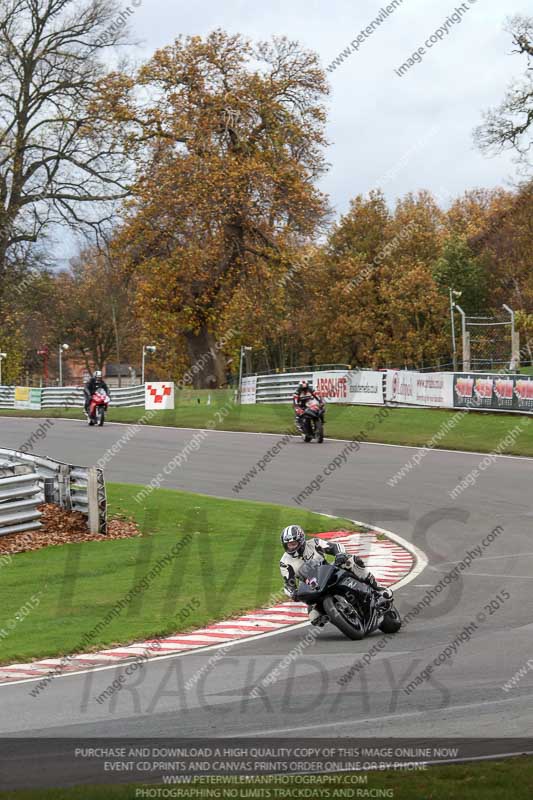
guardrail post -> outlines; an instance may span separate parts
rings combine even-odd
[[[100,518],[98,496],[98,473],[96,468],[90,468],[88,471],[87,486],[88,508],[88,526],[91,533],[100,533]]]
[[[58,481],[58,502],[61,507],[69,511],[72,509],[70,486],[70,467],[67,465],[59,464]]]

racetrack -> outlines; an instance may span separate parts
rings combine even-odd
[[[367,652],[373,641],[350,642],[330,626],[255,700],[248,693],[305,636],[309,626],[231,646],[214,661],[215,649],[153,660],[109,702],[98,705],[93,698],[110,684],[116,668],[58,678],[39,697],[30,697],[31,682],[1,686],[1,736],[197,736],[414,736],[480,736],[498,738],[530,736],[533,729],[533,669],[506,693],[501,687],[532,657],[533,505],[533,460],[501,457],[453,502],[447,493],[483,459],[482,455],[435,451],[428,453],[421,464],[392,488],[386,482],[416,451],[411,448],[367,444],[351,456],[302,504],[313,510],[365,521],[394,531],[426,552],[430,566],[397,593],[398,608],[405,614],[448,571],[497,526],[504,528],[453,584],[449,586],[342,688],[337,682],[360,656]],[[295,439],[238,495],[231,489],[281,436],[210,432],[198,450],[162,485],[219,496],[245,498],[295,506],[294,497],[345,447],[343,442],[327,441],[322,445],[306,445]],[[109,481],[147,483],[186,445],[195,431],[144,427],[111,461],[105,473]],[[90,432],[82,422],[58,420],[36,452],[74,463],[93,464],[121,437],[125,427],[113,425]],[[402,689],[476,618],[477,630],[420,685],[408,695]],[[38,420],[0,418],[0,443],[7,448],[19,447],[37,426]],[[489,602],[502,592],[510,594],[495,612]],[[203,677],[187,692],[183,685],[203,668]]]

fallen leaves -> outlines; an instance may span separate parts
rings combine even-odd
[[[42,526],[39,530],[4,535],[0,537],[0,554],[14,554],[37,550],[47,547],[90,541],[106,541],[140,536],[141,532],[134,521],[122,518],[111,518],[108,523],[108,533],[104,535],[90,533],[87,528],[86,518],[80,512],[69,512],[53,504],[45,504],[39,507],[42,514]]]

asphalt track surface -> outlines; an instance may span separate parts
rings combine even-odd
[[[337,682],[381,635],[359,642],[350,642],[329,625],[258,698],[252,699],[249,691],[307,635],[308,626],[234,645],[214,659],[217,649],[153,660],[110,701],[100,705],[93,699],[112,682],[116,668],[58,678],[37,699],[29,695],[33,682],[0,686],[0,737],[99,737],[364,736],[375,737],[529,737],[533,730],[533,670],[529,670],[510,693],[501,688],[533,655],[533,459],[499,458],[454,502],[447,493],[483,459],[482,455],[434,451],[393,489],[385,482],[417,451],[413,448],[365,444],[303,504],[312,510],[362,520],[394,531],[424,551],[430,563],[416,579],[397,592],[397,606],[405,614],[467,553],[499,525],[505,529],[461,575],[461,580],[450,585],[343,687]],[[171,474],[164,486],[221,496],[257,500],[295,506],[294,498],[346,445],[336,440],[307,446],[295,438],[239,496],[231,488],[281,436],[211,432],[185,466]],[[190,440],[194,430],[145,427],[113,459],[106,470],[108,480],[142,484],[150,481]],[[37,452],[62,460],[91,465],[124,434],[124,426],[108,424],[103,430],[89,430],[79,421],[57,421]],[[480,614],[486,615],[473,634],[415,690],[407,695],[402,689]],[[39,420],[0,418],[0,441],[3,447],[17,448],[36,430]],[[490,601],[503,591],[511,596],[491,612]],[[183,687],[190,678],[197,682],[188,692]]]

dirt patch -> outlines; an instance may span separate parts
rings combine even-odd
[[[110,519],[108,523],[108,531],[107,535],[97,534],[92,534],[87,530],[86,519],[80,512],[69,512],[53,504],[45,504],[38,507],[43,515],[41,520],[42,526],[39,530],[4,535],[0,537],[0,554],[13,554],[41,549],[46,547],[66,545],[70,543],[92,541],[105,541],[140,536],[141,533],[136,523],[123,518]]]

